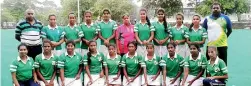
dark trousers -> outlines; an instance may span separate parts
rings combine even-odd
[[[18,81],[19,85],[22,86],[41,86],[37,83],[35,83],[33,79],[29,79],[31,80],[23,81]]]
[[[217,47],[217,51],[218,51],[218,57],[221,58],[226,64],[227,65],[227,49],[228,47],[227,46],[223,46],[223,47]],[[208,60],[209,59],[209,56],[208,56],[208,49],[207,49],[206,55]],[[208,47],[207,48],[208,48]]]
[[[40,54],[42,53],[42,46],[40,45],[36,45],[38,46],[30,46],[26,47],[28,48],[28,56],[33,58],[35,61],[35,57]]]
[[[225,82],[221,80],[212,79],[214,80],[208,79],[204,79],[203,82],[203,86],[225,86]]]

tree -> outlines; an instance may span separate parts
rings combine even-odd
[[[250,8],[247,0],[233,0],[235,1],[231,0],[217,0],[217,2],[221,4],[221,7],[222,13],[227,14],[231,14],[236,13],[237,15],[241,15],[240,14],[249,12],[249,10]],[[211,12],[211,5],[216,1],[212,0],[206,0],[202,1],[199,5],[196,6],[196,12],[203,16],[209,15]]]
[[[173,16],[175,13],[182,12],[182,9],[183,5],[181,1],[182,0],[142,0],[143,6],[141,6],[145,8],[149,11],[150,10],[154,10],[155,13],[156,11],[156,9],[161,8],[165,9],[165,10],[168,15],[168,17]]]

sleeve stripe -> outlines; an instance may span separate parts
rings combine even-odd
[[[14,65],[10,65],[11,68],[16,68],[18,67]]]

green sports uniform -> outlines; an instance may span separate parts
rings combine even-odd
[[[55,68],[57,64],[58,57],[57,57],[53,55],[49,58],[48,59],[46,58],[45,57],[43,54],[39,54],[41,55],[36,56],[35,60],[34,67],[39,69],[40,71],[40,72],[46,81],[47,80],[51,80],[51,79],[53,75],[54,71],[56,71]]]
[[[67,25],[64,29],[65,34],[65,38],[68,40],[75,40],[80,38],[84,36],[82,31],[78,28],[80,27],[76,25],[75,24],[73,28],[68,25],[68,27]],[[75,48],[80,48],[80,42],[77,42],[75,46]]]
[[[147,75],[156,75],[158,73],[159,69],[159,63],[161,59],[159,56],[154,55],[152,59],[148,59],[146,55],[144,59],[143,57],[142,60],[141,67],[146,67],[147,73]]]
[[[226,65],[224,61],[218,57],[217,57],[214,63],[214,64],[211,65],[210,63],[210,59],[208,62],[206,70],[209,75],[210,73],[210,76],[223,76],[227,74],[228,74],[227,66]]]
[[[152,26],[150,26],[145,23],[146,24],[141,23],[141,20],[140,22],[135,24],[134,28],[134,32],[138,32],[138,36],[141,41],[146,40],[148,40],[149,39],[151,35],[151,31],[155,31],[155,28]]]
[[[90,59],[90,63],[88,63],[88,57],[89,56],[85,55],[83,60],[84,64],[84,66],[90,65],[89,66],[90,74],[99,74],[102,70],[102,64],[104,60],[104,56],[103,53],[98,52],[96,55],[91,55]]]
[[[189,75],[197,76],[201,70],[201,68],[204,69],[206,68],[206,65],[207,61],[206,56],[205,56],[201,54],[200,53],[195,61],[191,56],[190,54],[190,56],[185,58],[184,66],[185,68],[189,68]]]
[[[185,38],[187,38],[192,42],[201,41],[204,39],[202,38],[207,38],[207,32],[204,28],[200,26],[198,29],[199,30],[194,30],[193,27],[191,31],[186,31]],[[202,47],[203,47],[203,43],[202,45],[199,46]]]
[[[89,41],[96,37],[98,33],[97,30],[97,24],[96,26],[93,22],[89,27],[86,23],[82,24],[80,26],[81,31],[82,31],[84,36],[82,37],[85,39]],[[82,42],[81,49],[88,49],[88,45],[84,42]]]
[[[176,53],[174,57],[172,60],[168,54],[166,55],[162,58],[162,59],[160,63],[160,66],[165,67],[166,67],[167,72],[168,71],[166,75],[167,77],[171,78],[175,78],[177,74],[181,71],[182,71],[183,65],[184,65],[184,61],[183,57],[177,54]]]
[[[119,68],[121,59],[120,55],[116,55],[116,57],[112,59],[108,54],[107,56],[104,60],[103,65],[107,67],[108,69],[108,74],[111,75],[117,75],[117,74],[120,69]]]
[[[138,72],[139,72],[141,63],[142,63],[142,56],[138,55],[137,54],[136,52],[135,55],[133,57],[129,57],[128,52],[127,54],[123,56],[121,63],[121,67],[126,67],[127,73],[128,76],[131,77],[135,77]]]
[[[117,25],[115,21],[111,20],[110,20],[107,22],[102,21],[97,23],[97,31],[100,31],[102,37],[106,39],[110,38],[113,34],[113,32],[117,29]],[[115,39],[111,39],[109,43],[115,44]],[[101,45],[104,45],[104,41],[102,39],[101,41]]]
[[[41,37],[43,38],[50,39],[48,40],[55,42],[59,42],[63,37],[64,39],[65,33],[62,27],[58,26],[57,26],[54,28],[50,27],[50,25],[43,27],[42,31],[40,32],[42,33]],[[62,50],[62,46],[60,45],[59,44],[56,48],[56,50]]]
[[[176,25],[170,29],[170,35],[169,35],[172,39],[172,40],[176,41],[177,40],[185,40],[185,36],[184,36],[186,31],[189,29],[187,27],[183,25],[179,28],[178,29]],[[181,43],[181,45],[184,45],[186,43]]]
[[[158,21],[157,22],[153,22],[152,25],[155,29],[155,33],[153,34],[155,34],[154,38],[156,38],[158,40],[163,40],[168,36],[169,36],[168,32],[170,31],[171,26],[168,22],[167,27],[168,28],[164,28],[164,27],[163,23],[162,23]],[[152,42],[155,44],[153,45],[159,45],[156,41]],[[163,45],[165,45],[169,42],[167,40]]]
[[[79,66],[80,65],[82,64],[82,56],[79,54],[74,52],[74,55],[73,56],[69,56],[67,52],[66,52],[60,56],[58,60],[58,68],[63,69],[64,69],[64,76],[67,78],[76,78],[74,77],[78,74]]]
[[[25,63],[23,62],[19,56],[18,56],[16,60],[14,60],[10,66],[10,71],[12,72],[16,72],[16,79],[19,81],[26,81],[30,79],[32,79],[33,74],[32,70],[34,69],[34,62],[32,58],[28,57],[27,58],[27,62]]]

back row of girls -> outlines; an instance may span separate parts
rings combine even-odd
[[[142,55],[146,55],[146,44],[154,42],[153,43],[156,49],[155,54],[162,57],[168,51],[165,47],[168,42],[176,43],[177,47],[176,51],[183,57],[189,56],[189,50],[187,44],[196,44],[200,45],[203,55],[204,53],[202,48],[205,43],[207,37],[207,33],[205,29],[200,26],[200,16],[196,15],[193,16],[192,23],[189,28],[183,25],[183,20],[184,18],[182,14],[176,14],[176,25],[172,26],[166,22],[165,12],[163,9],[159,9],[157,12],[158,21],[154,22],[150,22],[147,16],[147,12],[144,8],[140,10],[140,21],[134,25],[130,24],[130,17],[126,14],[122,16],[123,20],[123,25],[117,26],[116,22],[110,19],[111,15],[110,11],[107,9],[103,9],[103,15],[102,20],[95,23],[92,20],[92,14],[90,11],[86,11],[83,16],[84,22],[78,26],[76,24],[76,17],[74,13],[71,13],[68,15],[69,23],[65,28],[56,25],[56,15],[49,15],[49,25],[44,27],[42,30],[42,38],[50,40],[53,45],[54,54],[57,56],[61,55],[63,51],[61,44],[65,41],[72,40],[76,43],[76,47],[75,51],[79,53],[83,56],[87,53],[89,41],[94,40],[101,39],[101,44],[98,50],[106,55],[108,53],[107,48],[107,44],[116,44],[117,49],[116,52],[122,56],[128,52],[127,44],[130,42],[135,41],[139,44],[137,51],[138,54]]]
[[[47,39],[43,43],[43,53],[36,57],[35,61],[31,58],[27,56],[27,46],[23,44],[18,46],[19,55],[16,60],[14,60],[10,67],[11,72],[13,81],[15,86],[39,86],[39,84],[42,86],[82,86],[82,81],[84,86],[118,86],[122,85],[127,86],[139,86],[143,85],[166,86],[198,86],[225,85],[228,74],[227,68],[223,60],[220,59],[217,55],[217,47],[208,47],[208,54],[211,60],[207,61],[206,56],[200,53],[200,46],[192,43],[189,47],[191,53],[189,57],[185,58],[176,53],[176,44],[172,43],[168,43],[166,47],[168,51],[162,58],[158,55],[154,54],[155,48],[153,44],[147,44],[146,46],[147,54],[142,56],[136,52],[138,47],[137,43],[133,42],[129,42],[127,46],[129,51],[122,57],[116,53],[116,45],[108,45],[108,50],[109,54],[105,55],[97,50],[97,44],[94,40],[89,42],[89,49],[88,53],[84,57],[74,51],[76,44],[71,40],[66,42],[66,52],[59,56],[54,56],[52,52],[52,45]],[[84,76],[83,82],[80,78],[82,72]],[[58,69],[60,76],[55,76]],[[123,80],[119,77],[124,73]],[[206,77],[203,75],[206,70]],[[162,73],[163,75],[159,74]]]

